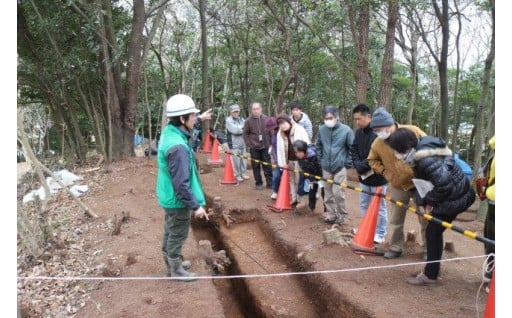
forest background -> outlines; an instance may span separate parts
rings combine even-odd
[[[58,157],[61,162],[81,163],[92,153],[100,154],[108,165],[116,158],[134,155],[134,135],[139,134],[152,140],[164,123],[163,111],[166,99],[177,92],[191,95],[202,110],[212,107],[216,115],[209,124],[221,130],[230,105],[238,102],[247,116],[250,101],[261,101],[266,114],[273,115],[288,111],[285,104],[296,99],[301,100],[315,125],[321,122],[321,106],[328,104],[338,105],[342,122],[352,125],[350,111],[358,103],[386,107],[399,123],[417,125],[430,134],[445,137],[451,148],[478,170],[486,156],[487,140],[495,133],[495,99],[506,92],[506,55],[495,61],[495,33],[501,32],[504,46],[507,36],[507,24],[494,29],[495,22],[506,24],[506,3],[500,3],[494,12],[494,1],[268,1],[199,1],[111,1],[107,0],[48,2],[20,0],[17,4],[17,53],[6,59],[6,74],[12,75],[16,64],[16,89],[5,82],[6,96],[16,96],[18,124],[17,135],[24,133],[38,158]],[[18,140],[17,147],[27,151]],[[10,22],[4,29],[11,30]],[[496,80],[502,74],[501,84]]]

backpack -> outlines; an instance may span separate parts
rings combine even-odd
[[[454,154],[454,157],[455,161],[460,168],[469,180],[471,181],[473,173],[472,169],[468,163],[461,159],[460,158],[458,154]]]

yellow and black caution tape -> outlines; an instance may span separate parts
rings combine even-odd
[[[429,222],[433,222],[463,235],[467,237],[481,242],[486,244],[495,245],[495,241],[485,237],[480,236],[476,233],[453,224],[436,218],[430,214],[424,213],[418,210],[414,207],[394,199],[389,195],[364,191],[363,188],[351,186],[344,182],[340,183],[335,183],[333,179],[328,179],[305,172],[299,169],[292,169],[256,159],[250,158],[252,157],[238,154],[234,154],[228,151],[225,152],[233,156],[236,156],[272,167],[274,169],[278,168],[287,170],[302,174],[306,177],[313,177],[318,181],[322,180],[331,184],[335,184],[341,187],[368,194],[373,196],[378,195],[382,197],[382,198],[399,206],[407,206],[407,211],[414,213],[422,217]]]

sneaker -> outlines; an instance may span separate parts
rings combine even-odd
[[[277,198],[277,193],[273,192],[270,197],[272,200],[278,199]]]
[[[428,278],[423,272],[414,277],[411,277],[406,280],[408,284],[419,286],[433,286],[437,285],[438,282],[437,279],[432,279]]]
[[[256,185],[256,190],[263,190],[263,186],[261,185]]]
[[[392,259],[400,257],[403,254],[401,253],[403,252],[399,251],[388,250],[384,255],[383,257],[387,259]]]
[[[241,176],[244,180],[249,180],[250,178],[248,175],[244,174]]]
[[[352,228],[351,230],[351,234],[355,235],[357,232],[357,228]]]
[[[486,283],[490,283],[492,276],[492,271],[484,271],[484,275],[483,282]]]
[[[377,234],[375,234],[374,237],[374,243],[376,244],[380,244],[384,243],[385,239],[385,238],[380,236]]]
[[[242,177],[238,176],[237,175],[236,180],[239,182],[245,181],[244,180]]]

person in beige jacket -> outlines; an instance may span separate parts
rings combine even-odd
[[[391,114],[387,112],[385,108],[379,107],[374,111],[370,125],[373,130],[378,136],[372,144],[368,157],[368,163],[375,173],[383,175],[389,184],[389,188],[387,192],[393,199],[404,203],[403,207],[392,203],[392,209],[390,214],[389,223],[390,234],[389,249],[384,255],[384,258],[389,259],[400,257],[402,254],[404,242],[404,223],[408,204],[414,193],[414,185],[412,179],[414,175],[412,168],[406,161],[396,158],[394,151],[385,141],[397,128],[401,127],[409,129],[414,132],[418,138],[426,136],[426,133],[416,126],[412,125],[401,125],[395,122]],[[418,216],[421,229],[421,234],[424,252],[422,258],[426,257],[425,231],[427,222],[423,217]]]

